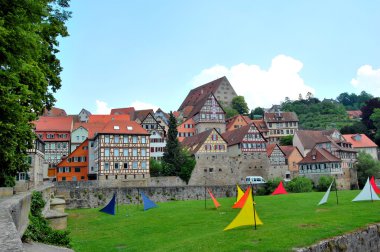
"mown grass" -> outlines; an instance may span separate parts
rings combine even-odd
[[[322,206],[316,206],[325,193],[305,193],[271,196],[261,196],[255,197],[258,215],[264,223],[255,230],[250,226],[242,227],[227,231],[222,231],[234,218],[240,210],[231,208],[235,198],[222,198],[218,199],[222,206],[218,210],[214,209],[211,200],[207,200],[207,209],[204,208],[204,201],[179,201],[159,203],[159,207],[144,212],[141,205],[120,205],[115,216],[105,214],[98,211],[100,209],[78,209],[69,211],[68,228],[71,232],[72,244],[75,251],[223,251],[291,251],[292,248],[310,245],[320,240],[352,231],[365,226],[370,223],[380,222],[380,202],[350,202],[360,191],[339,191],[339,205],[336,204],[334,192],[330,194],[330,198],[327,204]]]

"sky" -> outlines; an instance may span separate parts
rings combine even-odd
[[[99,1],[81,0],[71,2],[72,18],[66,23],[71,36],[60,39],[59,56],[63,70],[61,74],[62,86],[55,95],[57,101],[55,106],[66,110],[67,114],[78,114],[83,107],[94,114],[109,114],[110,109],[133,106],[137,109],[160,108],[167,112],[177,110],[191,89],[226,75],[238,95],[243,95],[250,109],[260,106],[266,108],[284,101],[286,97],[297,99],[300,93],[304,98],[309,91],[317,98],[335,98],[342,92],[359,94],[363,90],[380,97],[380,1],[366,0],[317,0],[294,0],[290,1],[270,0],[263,1],[249,0],[194,0],[190,1],[148,0],[119,0]]]

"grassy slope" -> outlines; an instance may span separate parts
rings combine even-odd
[[[234,198],[226,198],[218,199],[223,206],[217,210],[212,209],[212,202],[208,199],[207,204],[208,208],[204,210],[204,201],[183,201],[160,203],[158,208],[143,212],[141,206],[127,205],[119,206],[117,214],[113,216],[101,213],[96,209],[81,209],[69,211],[68,227],[71,232],[72,244],[75,251],[223,251],[289,251],[294,247],[299,247],[313,244],[319,240],[357,229],[369,223],[380,222],[379,208],[380,202],[350,202],[358,193],[358,191],[341,191],[339,195],[339,206],[335,201],[335,194],[331,194],[327,205],[316,207],[324,193],[309,193],[256,197],[258,215],[265,224],[255,231],[251,226],[243,227],[224,232],[223,228],[230,223],[240,210],[230,208],[234,202]]]

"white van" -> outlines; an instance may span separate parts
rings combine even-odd
[[[263,184],[267,182],[260,176],[247,176],[246,179],[246,184]]]

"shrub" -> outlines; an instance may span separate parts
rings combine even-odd
[[[29,240],[55,245],[61,246],[70,247],[69,231],[65,230],[64,231],[60,230],[53,230],[49,225],[46,219],[42,218],[42,209],[45,205],[41,192],[33,192],[32,194],[31,207],[31,211],[29,217],[30,223],[22,238],[22,241]]]
[[[304,177],[297,177],[287,183],[286,188],[288,192],[298,193],[303,192],[311,192],[313,188],[313,183],[311,179]]]
[[[282,180],[282,178],[278,178],[278,177],[271,180],[268,180],[266,186],[267,194],[269,194],[273,192],[278,186]]]
[[[322,191],[327,191],[327,190],[334,179],[333,177],[327,176],[321,176],[319,179],[318,184],[317,188],[316,186],[317,191],[324,192]],[[333,185],[333,186],[335,190],[335,185]]]

